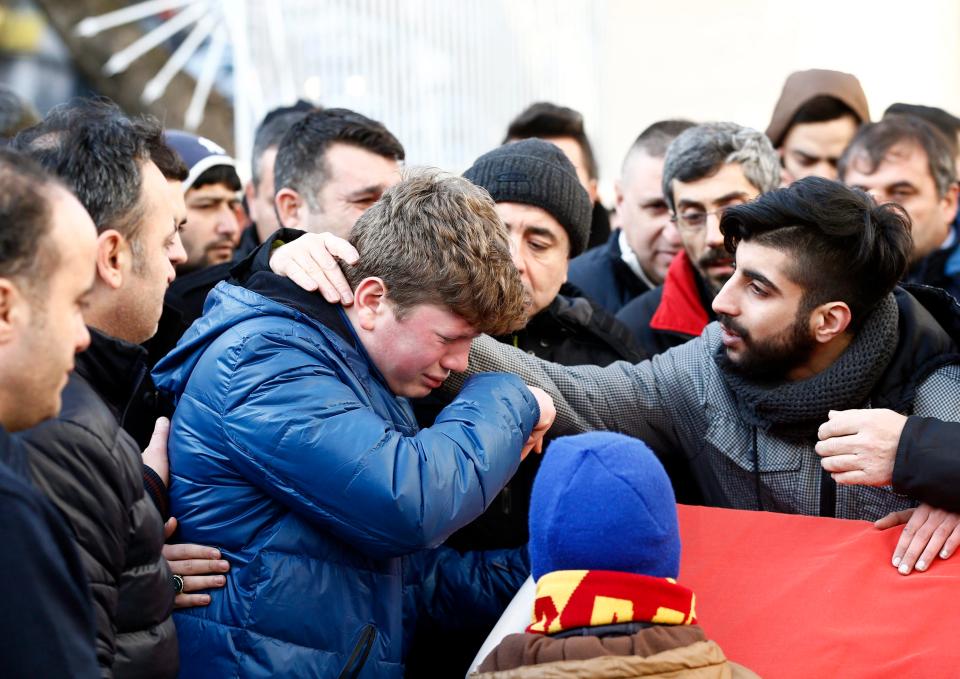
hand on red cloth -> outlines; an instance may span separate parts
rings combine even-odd
[[[960,544],[960,515],[935,508],[926,504],[922,504],[916,508],[892,513],[874,523],[880,530],[906,523],[894,552],[892,562],[901,574],[907,575],[915,569],[924,572],[938,555],[942,559],[948,559]]]

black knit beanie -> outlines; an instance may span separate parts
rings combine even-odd
[[[479,157],[463,176],[474,184],[487,190],[495,202],[513,202],[531,205],[543,209],[555,218],[568,233],[572,258],[583,252],[587,245],[592,215],[592,208],[588,194],[579,182],[574,166],[560,149],[552,143],[539,139],[526,139],[501,146]]]

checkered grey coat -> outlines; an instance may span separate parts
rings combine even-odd
[[[738,414],[736,401],[713,357],[721,341],[719,324],[711,323],[700,337],[636,365],[621,361],[604,368],[590,366],[568,367],[548,363],[485,336],[474,341],[470,357],[470,372],[501,371],[519,374],[528,384],[542,388],[554,398],[558,415],[552,433],[569,434],[598,429],[618,431],[644,440],[656,449],[684,455],[699,477],[711,478],[709,504],[744,509],[763,509],[788,513],[816,515],[820,512],[821,466],[813,435],[807,440],[785,439],[752,426]],[[960,422],[960,365],[946,365],[935,370],[918,385],[912,413]],[[888,487],[838,486],[835,513],[840,518],[873,520],[917,504]],[[756,448],[759,481],[754,472],[754,444]],[[870,404],[850,403],[849,408],[865,407]]]

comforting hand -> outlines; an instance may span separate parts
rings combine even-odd
[[[209,594],[197,593],[203,590],[223,587],[226,581],[224,575],[229,569],[229,563],[221,558],[220,552],[215,548],[192,544],[164,544],[162,552],[173,574],[180,577],[182,581],[182,590],[175,596],[175,608],[182,608],[208,605],[211,599]],[[177,520],[171,517],[165,525],[165,540],[176,530]]]
[[[171,421],[165,417],[159,417],[155,424],[155,428],[150,441],[142,455],[143,463],[151,468],[161,479],[165,486],[169,487],[169,467],[167,449],[167,443]]]
[[[814,449],[823,458],[821,464],[837,483],[882,486],[891,484],[896,453],[906,417],[890,410],[883,409],[867,410],[830,411],[828,421],[821,425],[818,432],[819,441]]]
[[[556,412],[552,398],[546,392],[539,388],[535,387],[528,387],[538,403],[540,411],[540,419],[533,429],[530,436],[521,451],[521,461],[532,451],[541,454],[543,445],[543,438],[552,425],[556,416]]]
[[[356,263],[359,255],[350,243],[330,233],[313,234],[308,233],[278,248],[271,254],[270,267],[274,273],[288,278],[305,290],[310,291],[319,291],[329,303],[341,303],[348,306],[354,302],[351,288],[341,270],[338,259],[348,264]]]
[[[948,559],[960,544],[960,515],[934,508],[926,504],[922,504],[916,508],[892,513],[874,523],[877,528],[884,529],[906,523],[893,555],[892,563],[902,575],[907,575],[915,568],[919,571],[925,571],[938,555],[942,559]]]

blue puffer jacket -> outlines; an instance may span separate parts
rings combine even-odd
[[[540,416],[535,399],[516,376],[489,374],[472,380],[429,429],[418,430],[408,402],[393,395],[369,360],[341,310],[271,274],[258,271],[242,287],[221,283],[209,294],[204,314],[155,370],[156,385],[172,393],[177,402],[169,443],[172,505],[183,541],[218,546],[232,565],[224,590],[212,592],[211,605],[182,611],[175,616],[181,647],[182,677],[401,677],[406,644],[418,610],[439,617],[455,608],[466,617],[496,598],[487,614],[495,620],[499,607],[520,583],[525,570],[514,553],[459,554],[447,548],[429,549],[481,513],[519,466],[519,450]]]

